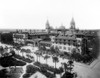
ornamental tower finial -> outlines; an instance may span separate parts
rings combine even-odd
[[[75,29],[75,22],[73,17],[70,24],[72,26],[70,27],[71,29]]]

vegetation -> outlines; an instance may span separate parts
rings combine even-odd
[[[2,69],[1,71],[0,69],[0,78],[7,78],[11,76],[6,73],[8,73],[6,69]]]
[[[65,72],[63,76],[60,78],[76,78],[77,76],[75,73]],[[75,75],[75,76],[74,77],[74,75]]]
[[[38,62],[36,62],[33,64],[43,69],[51,71],[53,73],[59,74],[63,72],[63,69],[60,67],[59,69],[49,66],[46,64],[42,64]]]
[[[23,78],[28,78],[37,71],[40,70],[32,65],[28,65],[26,68],[26,72],[23,76]]]
[[[78,52],[75,51],[77,50],[73,50],[71,56],[72,59],[78,62],[81,62],[89,64],[93,58],[91,55],[87,54],[83,54],[83,55]]]
[[[32,60],[28,58],[26,58],[16,54],[14,57],[21,60],[26,62],[30,63],[34,60]]]
[[[11,33],[2,33],[1,36],[1,42],[4,43],[9,44],[13,44],[13,34]]]
[[[37,63],[38,61],[38,57],[40,62],[40,56],[42,56],[42,52],[40,51],[36,51],[35,53],[37,57]]]
[[[0,54],[3,55],[4,51],[4,49],[1,45],[0,47]]]
[[[46,65],[47,63],[47,59],[51,57],[47,55],[46,56],[45,54],[44,59],[46,59]]]
[[[23,76],[23,78],[28,78],[33,74],[38,71],[43,74],[48,78],[54,78],[55,76],[54,75],[50,73],[46,70],[43,68],[39,68],[32,65],[29,65],[26,67],[26,69],[27,67],[26,72]]]
[[[65,69],[63,76],[60,78],[76,78],[77,76],[77,74],[76,73],[72,73],[72,71],[74,64],[73,66],[73,62],[74,61],[70,60],[66,63],[62,63],[64,66],[64,71]]]
[[[52,57],[53,61],[55,64],[55,69],[56,67],[56,63],[59,62],[58,57]]]
[[[5,67],[16,66],[14,67],[19,66],[23,66],[27,63],[20,61],[17,60],[11,56],[6,56],[8,57],[4,57],[0,58],[0,65],[4,67]]]

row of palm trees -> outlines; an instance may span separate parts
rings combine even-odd
[[[49,54],[53,54],[52,59],[55,64],[55,69],[58,61],[59,62],[58,56],[60,52],[58,47],[54,47],[56,48],[52,47],[51,46],[50,50],[47,50],[44,46],[43,48],[39,48],[39,50],[35,52],[35,53],[37,57],[37,61],[40,62],[40,57],[44,54],[46,55],[44,56],[43,56],[46,61],[46,64],[48,64],[48,59],[50,58]],[[23,53],[27,53],[30,54],[31,53],[30,49],[24,49],[22,48],[21,50],[20,46],[16,46],[16,50],[18,51],[19,49],[22,54],[22,56],[24,56]],[[69,67],[70,73],[72,68],[70,67],[74,65],[71,64],[73,64],[71,60],[70,60],[68,64],[64,63],[63,63],[65,71],[67,69],[68,71],[68,65]],[[12,49],[11,53],[12,51],[12,55],[14,53]],[[2,48],[1,49],[2,51]],[[66,69],[66,67],[67,67],[67,68]]]
[[[39,62],[40,60],[40,56],[43,56],[46,61],[46,65],[48,62],[49,57],[50,58],[49,54],[52,54],[53,56],[52,57],[53,61],[55,64],[55,69],[56,67],[56,63],[60,61],[59,60],[57,56],[58,52],[59,52],[58,48],[55,48],[55,50],[52,46],[50,50],[47,50],[44,46],[42,50],[42,48],[39,48],[39,50],[35,52],[35,53],[37,57],[37,62],[39,57]],[[45,56],[42,55],[45,54]],[[55,55],[53,55],[53,54],[54,54]]]
[[[47,50],[45,47],[41,48],[40,47],[38,48],[40,49],[35,52],[33,53],[36,54],[37,58],[37,62],[40,62],[40,57],[43,56],[43,57],[46,61],[46,64],[48,64],[48,59],[50,58],[49,54],[50,54],[54,55],[52,57],[52,59],[55,64],[55,68],[57,68],[56,65],[57,67],[57,62],[59,62],[58,56],[60,52],[58,47],[54,47],[56,48],[52,47],[51,46],[50,50]],[[68,63],[62,63],[63,67],[64,65],[65,73],[67,69],[68,70],[71,72],[73,68],[73,61],[71,60],[69,60]],[[30,53],[32,52],[28,49],[20,49],[19,47],[15,49],[22,51],[20,52],[22,52],[22,56],[24,52],[26,53]],[[45,55],[45,56],[42,55],[46,54]]]
[[[44,51],[43,50],[41,51],[41,50],[39,50],[35,52],[36,56],[37,56],[37,61],[40,62],[40,56],[42,56],[45,50],[45,53],[46,55],[44,57],[45,60],[46,60],[46,64],[48,64],[48,60],[51,57],[49,56],[49,52],[51,52],[54,55],[52,57],[53,62],[55,63],[55,68],[56,68],[57,64],[59,62],[58,55],[59,55],[59,49],[56,47],[55,48],[51,47],[51,49],[49,50],[49,52],[48,52],[48,50],[45,49]],[[73,61],[71,60],[68,61],[68,63],[62,63],[62,65],[64,66],[65,71],[68,70],[71,72],[73,67]],[[50,51],[50,50],[52,50]],[[39,59],[39,60],[38,59]]]
[[[43,56],[46,61],[46,64],[48,64],[48,59],[50,58],[49,54],[53,54],[52,59],[55,64],[55,70],[57,68],[56,65],[57,67],[57,62],[59,62],[58,56],[59,54],[59,50],[56,46],[54,49],[52,46],[50,50],[45,49],[47,48],[41,49],[40,49],[37,51],[35,53],[37,57],[37,61],[40,62],[40,57]],[[69,60],[71,61],[68,61],[68,63],[62,63],[62,64],[64,67],[65,73],[68,69],[70,72],[70,74],[73,68],[73,61]],[[23,55],[24,51],[26,53],[30,53],[32,52],[28,49],[21,49],[20,47],[16,47],[17,52],[19,50],[21,53],[22,51],[22,56],[25,56]],[[14,55],[14,51],[12,49],[11,53]],[[42,55],[45,54],[45,56]],[[1,50],[2,50],[2,49],[1,48]]]

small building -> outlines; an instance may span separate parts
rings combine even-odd
[[[46,49],[50,49],[50,48],[52,44],[52,42],[50,41],[40,41],[39,44],[40,47],[45,47]]]
[[[34,73],[31,77],[28,78],[47,78],[45,75],[39,72]]]
[[[26,33],[13,33],[13,39],[14,43],[21,44],[25,44],[25,43],[28,38],[28,34]]]
[[[32,44],[34,46],[39,46],[39,42],[43,39],[36,38],[38,39],[28,39],[26,40],[26,44]]]

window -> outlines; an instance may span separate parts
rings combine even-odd
[[[64,50],[66,50],[66,47],[64,47]]]
[[[70,51],[70,47],[68,47],[69,52]]]
[[[70,41],[68,41],[68,45],[70,45]]]
[[[61,48],[63,47],[59,46],[60,49],[63,49]]]
[[[66,45],[66,42],[64,42],[64,45]]]

